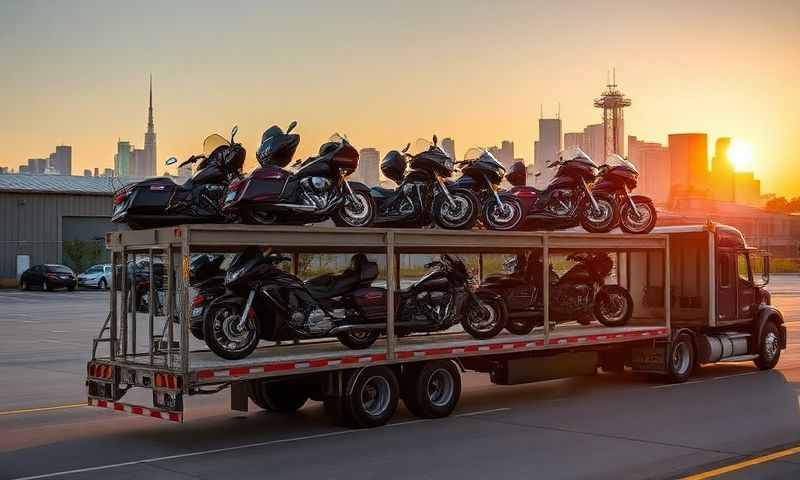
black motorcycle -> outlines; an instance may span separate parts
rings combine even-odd
[[[471,229],[475,223],[479,212],[479,201],[470,190],[447,185],[445,179],[452,175],[455,163],[437,144],[437,138],[434,134],[433,143],[422,139],[416,142],[413,155],[408,153],[410,143],[401,151],[392,150],[382,159],[381,168],[384,175],[398,184],[397,189],[388,189],[377,186],[370,188],[370,194],[376,207],[377,213],[371,225],[385,227],[426,227],[434,223],[444,229]]]
[[[641,195],[632,195],[631,191],[635,189],[638,181],[639,173],[634,165],[617,154],[612,154],[607,159],[605,164],[599,167],[599,177],[592,186],[592,192],[603,193],[612,196],[615,200],[620,213],[619,218],[619,225],[624,232],[637,234],[648,233],[653,229],[657,221],[657,213],[651,198]]]
[[[625,326],[633,314],[633,300],[628,290],[618,285],[605,285],[605,279],[613,268],[613,260],[604,252],[587,252],[569,255],[567,259],[576,263],[561,278],[549,267],[550,291],[549,309],[551,321],[557,323],[577,322],[586,325],[594,319],[609,327]],[[506,266],[506,273],[491,275],[482,282],[482,286],[499,293],[504,298],[509,318],[505,329],[512,333],[522,335],[530,333],[535,327],[543,325],[543,293],[542,286],[543,266],[541,249],[516,255]]]
[[[380,335],[380,329],[361,329],[359,325],[375,321],[386,314],[379,309],[385,298],[385,290],[369,287],[379,272],[376,264],[360,254],[353,257],[350,267],[338,275],[327,274],[304,282],[299,278],[280,268],[279,264],[292,258],[274,254],[264,255],[258,248],[250,247],[234,258],[225,276],[226,293],[212,302],[206,310],[203,319],[203,337],[211,350],[222,358],[237,359],[246,357],[255,349],[260,339],[274,341],[335,337],[348,347],[354,349],[369,348]]]
[[[179,167],[199,162],[195,174],[182,185],[178,185],[170,177],[157,177],[130,184],[115,192],[113,201],[114,207],[112,223],[126,223],[131,229],[138,229],[170,226],[189,223],[219,223],[227,221],[221,208],[228,186],[234,180],[240,178],[246,154],[245,149],[233,140],[238,129],[233,127],[230,142],[216,134],[207,137],[204,143],[204,154],[188,158]],[[172,165],[178,161],[172,156],[165,164]]]
[[[297,122],[292,122],[285,133],[277,126],[272,126],[264,132],[261,144],[256,155],[260,166],[242,181],[231,184],[223,209],[227,215],[241,217],[245,223],[266,225],[273,224],[302,224],[319,222],[332,219],[337,226],[354,227],[367,226],[372,222],[375,209],[367,186],[362,183],[346,180],[358,167],[359,154],[343,135],[336,134],[320,147],[319,155],[294,164],[297,168],[294,172],[284,169],[291,161],[300,140],[299,135],[291,133]]]
[[[591,187],[599,172],[597,165],[580,148],[572,147],[559,153],[559,158],[546,166],[557,169],[555,175],[543,191],[526,184],[525,165],[519,162],[512,166],[505,178],[514,186],[509,191],[499,194],[511,204],[522,206],[522,221],[516,223],[502,222],[492,212],[483,219],[489,229],[514,229],[553,230],[581,226],[590,233],[604,233],[614,229],[618,222],[619,214],[616,202],[610,194],[603,192],[595,192]]]
[[[225,272],[221,267],[225,259],[225,255],[218,255],[200,254],[193,257],[190,263],[190,285],[197,290],[192,300],[190,326],[192,334],[199,340],[203,340],[203,318],[206,308],[217,298],[225,294],[226,290],[224,282]]]

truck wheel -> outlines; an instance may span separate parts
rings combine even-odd
[[[393,371],[385,366],[367,367],[357,374],[350,377],[346,391],[351,393],[345,396],[343,407],[345,418],[351,421],[351,426],[358,428],[369,428],[381,426],[387,423],[396,410],[399,398],[399,383]]]
[[[410,365],[403,375],[403,400],[408,409],[415,415],[422,418],[441,418],[450,415],[457,405],[461,392],[461,384],[460,373],[454,362],[447,360],[438,360],[416,365]]]
[[[762,334],[759,343],[758,356],[754,361],[755,365],[761,370],[768,370],[774,368],[778,362],[781,354],[780,345],[780,333],[778,328],[774,322],[770,321],[764,325]]]
[[[285,381],[280,382],[258,381],[251,381],[249,384],[250,389],[249,396],[252,401],[262,409],[279,413],[293,413],[300,409],[307,401],[309,398],[308,392],[304,385],[297,382]]]
[[[672,343],[667,361],[667,378],[670,383],[681,383],[686,381],[691,374],[695,361],[695,356],[694,345],[691,336],[685,333],[680,333]]]

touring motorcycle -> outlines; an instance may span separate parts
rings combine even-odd
[[[177,167],[181,167],[199,162],[195,174],[180,186],[168,177],[157,177],[130,184],[115,192],[113,201],[114,207],[112,222],[125,223],[132,229],[138,229],[170,226],[188,223],[219,223],[227,221],[221,207],[229,184],[240,177],[246,154],[246,150],[234,140],[239,128],[233,127],[230,142],[217,134],[210,135],[204,142],[203,154],[190,157]],[[166,161],[166,165],[177,164],[177,159],[172,157]]]
[[[592,193],[604,193],[614,198],[619,210],[619,226],[625,233],[649,233],[657,223],[657,213],[651,198],[641,195],[632,195],[631,191],[636,188],[639,175],[638,171],[634,165],[617,154],[611,154],[607,159],[605,164],[599,167],[599,177],[592,186]]]
[[[284,133],[279,126],[272,126],[263,133],[261,143],[256,155],[260,166],[243,180],[232,183],[226,196],[223,211],[228,215],[241,217],[245,223],[266,225],[273,224],[304,224],[324,221],[331,218],[337,226],[354,227],[368,226],[373,220],[375,209],[367,186],[362,183],[346,180],[358,167],[359,154],[343,135],[335,134],[320,147],[318,156],[295,162],[296,170],[292,171],[284,169],[291,162],[300,140],[299,135],[290,133],[298,123],[293,121]]]
[[[393,150],[387,153],[381,164],[382,173],[398,185],[397,189],[389,189],[378,186],[372,187],[369,191],[377,211],[373,226],[401,227],[426,227],[434,223],[444,229],[470,229],[476,222],[479,210],[479,201],[470,190],[446,184],[445,179],[453,174],[454,162],[437,143],[437,138],[434,134],[432,142],[422,139],[417,140],[411,154],[408,154],[410,143],[402,151]]]
[[[558,323],[576,321],[586,325],[596,318],[603,325],[612,327],[625,326],[633,314],[633,300],[628,290],[618,285],[606,285],[604,281],[613,268],[613,262],[607,253],[600,252],[585,252],[568,255],[567,259],[575,263],[561,278],[549,267],[550,294],[549,309],[551,321]],[[543,325],[543,265],[541,249],[514,256],[506,265],[506,272],[488,276],[481,285],[498,293],[504,298],[508,314],[506,329],[511,333],[523,335],[530,333],[535,327]]]
[[[579,147],[571,147],[559,153],[558,159],[548,164],[547,168],[557,168],[556,173],[545,189],[541,190],[526,184],[526,174],[525,165],[521,162],[516,162],[505,177],[513,187],[508,191],[500,194],[506,205],[515,210],[519,208],[522,212],[518,222],[502,222],[506,217],[500,209],[489,210],[484,220],[489,229],[510,230],[520,228],[535,230],[552,230],[570,228],[580,225],[589,233],[605,233],[615,228],[618,222],[619,214],[616,201],[610,194],[603,192],[595,192],[590,186],[598,176],[599,168]]]

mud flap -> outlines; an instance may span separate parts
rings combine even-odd
[[[666,370],[666,353],[669,343],[665,342],[658,342],[653,345],[640,346],[636,346],[631,349],[631,363],[632,369],[636,372],[656,373],[663,374]]]

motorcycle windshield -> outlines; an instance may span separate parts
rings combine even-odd
[[[564,163],[572,161],[584,163],[596,168],[597,166],[595,162],[584,152],[577,146],[573,146],[560,152],[558,157],[560,163]]]
[[[449,157],[449,155],[444,151],[440,145],[434,145],[430,140],[419,138],[412,145],[410,152],[412,156],[414,156],[431,151],[434,151],[441,154]]]
[[[230,143],[223,137],[218,134],[213,134],[206,138],[203,144],[203,153],[206,157],[210,157],[219,147],[224,146],[230,146]]]
[[[612,168],[617,167],[622,167],[630,170],[635,173],[639,173],[635,166],[630,162],[617,154],[612,154],[607,157],[606,161],[606,165]]]
[[[498,171],[505,175],[505,168],[490,151],[480,147],[471,147],[465,154],[464,161],[479,165],[483,169]]]

